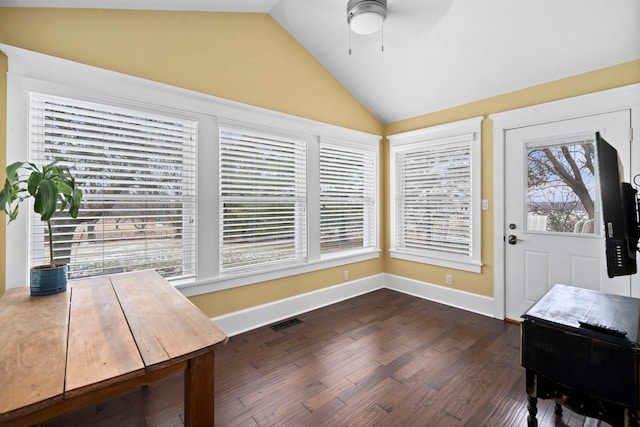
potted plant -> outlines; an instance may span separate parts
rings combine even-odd
[[[65,291],[67,286],[67,264],[54,264],[53,237],[51,223],[51,219],[56,212],[65,213],[73,218],[77,218],[82,198],[82,191],[76,186],[75,179],[67,167],[59,165],[57,160],[38,168],[34,163],[26,162],[16,162],[6,167],[6,176],[5,185],[0,194],[0,204],[9,219],[9,223],[17,218],[19,205],[30,197],[34,198],[33,211],[39,215],[42,221],[46,222],[49,241],[49,264],[32,267],[30,271],[30,283],[31,295],[35,296],[56,294]]]

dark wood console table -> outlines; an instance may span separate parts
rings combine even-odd
[[[528,427],[537,427],[537,399],[553,399],[556,403],[556,411],[561,413],[561,405],[583,415],[604,421],[614,426],[630,426],[637,427],[640,416],[640,347],[639,343],[640,299],[607,294],[564,285],[556,285],[523,315],[522,332],[522,364],[526,369],[526,385],[529,403]],[[620,336],[580,326],[584,320],[626,331],[626,336]]]

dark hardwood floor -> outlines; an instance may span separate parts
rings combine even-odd
[[[298,316],[302,323],[277,331],[264,327],[231,338],[226,346],[216,353],[216,426],[526,426],[526,398],[523,369],[520,365],[520,326],[388,290],[380,290]],[[41,426],[182,426],[183,377],[176,376],[46,423]],[[562,418],[555,417],[551,401],[539,401],[539,426],[581,426],[584,418],[565,409]]]

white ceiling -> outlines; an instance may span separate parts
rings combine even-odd
[[[384,51],[381,51],[380,33],[369,36],[351,35],[352,54],[349,56],[349,33],[346,21],[346,0],[0,0],[0,6],[105,8],[122,9],[187,10],[268,13],[308,50],[368,109],[384,124],[483,99],[546,82],[640,58],[640,0],[388,0],[388,15],[384,27]]]

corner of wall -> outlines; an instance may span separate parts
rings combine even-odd
[[[4,181],[5,177],[4,170],[6,166],[6,135],[7,123],[6,119],[7,87],[7,81],[8,61],[7,56],[0,52],[0,129],[5,130],[0,133],[0,162],[2,173],[0,173],[0,182]],[[6,223],[4,214],[0,214],[2,221],[0,221],[0,271],[6,272]],[[4,273],[0,277],[0,295],[4,295],[6,288],[6,279]]]

